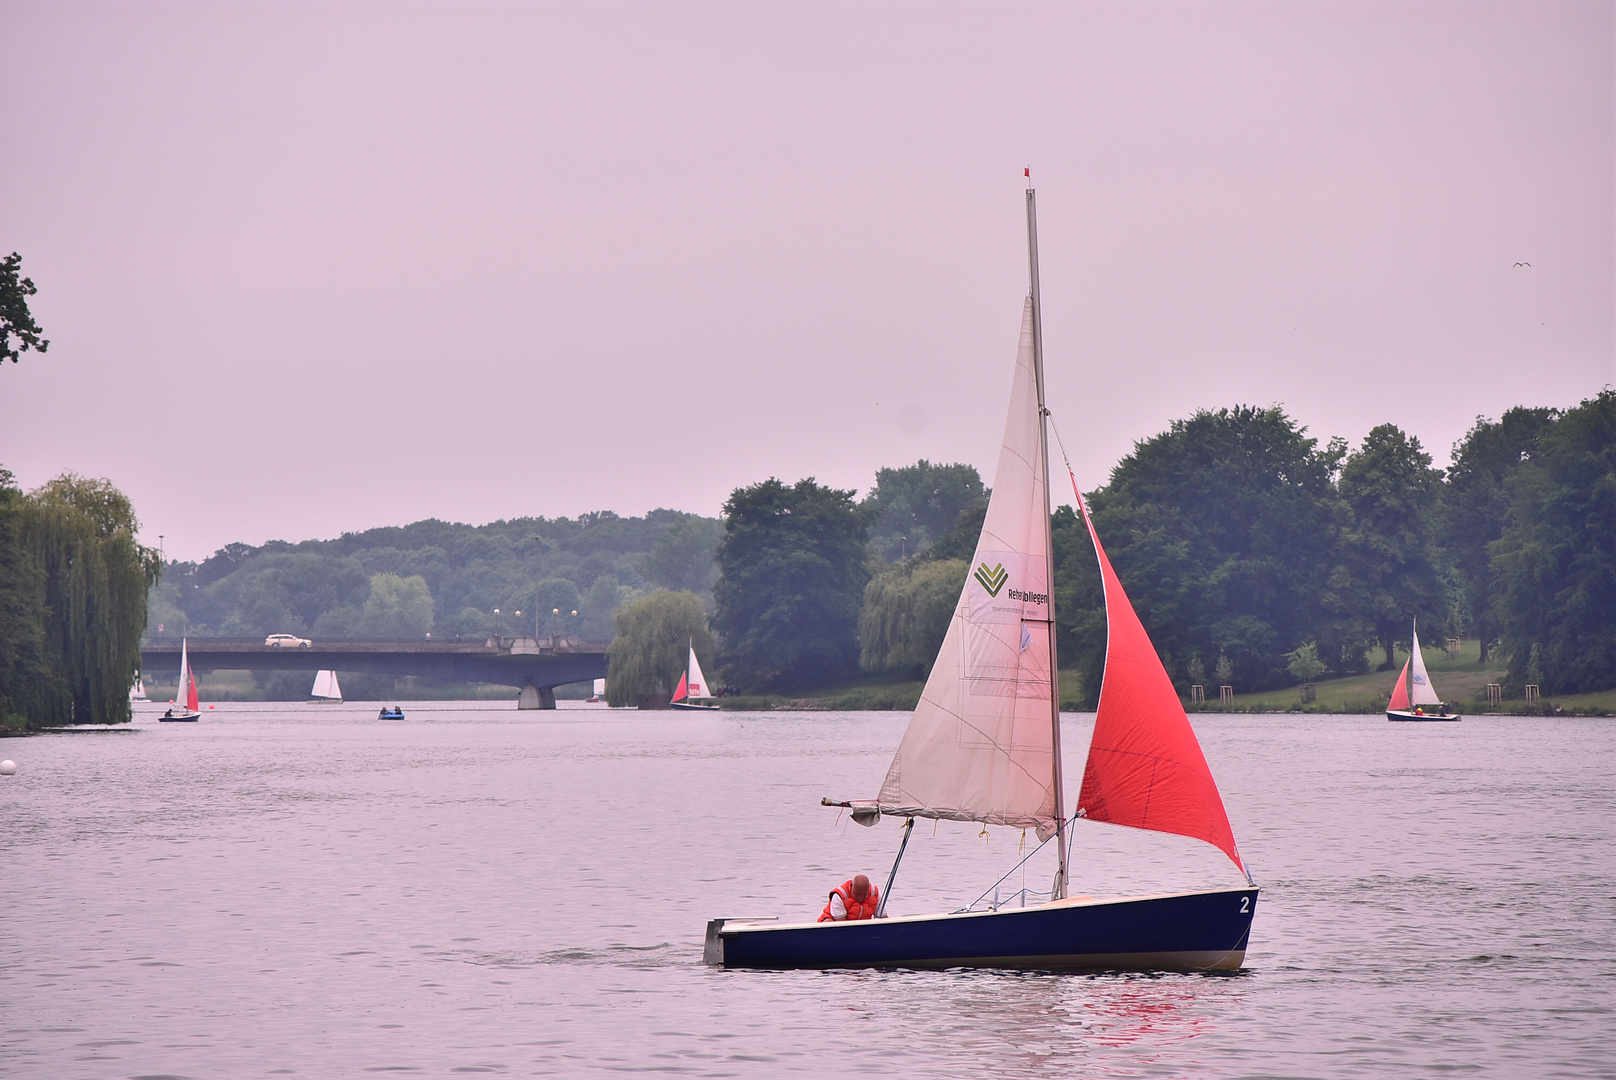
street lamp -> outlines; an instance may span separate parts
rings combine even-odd
[[[539,605],[539,600],[536,593],[535,600],[535,642],[536,644],[541,634],[541,625],[542,609]],[[535,534],[530,538],[542,545],[544,538],[540,535]],[[538,552],[542,555],[543,549],[541,545]]]

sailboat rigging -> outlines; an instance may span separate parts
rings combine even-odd
[[[1176,693],[1108,560],[1079,493],[1078,500],[1103,576],[1109,634],[1098,716],[1075,815],[1064,813],[1053,591],[1053,567],[1035,195],[1027,189],[1030,286],[1024,309],[1010,403],[992,494],[969,574],[922,695],[874,800],[821,800],[850,810],[858,823],[872,825],[883,815],[905,817],[904,848],[917,817],[1035,829],[1041,841],[1056,841],[1057,869],[1047,904],[805,925],[716,918],[709,923],[704,958],[724,967],[946,967],[1230,969],[1242,965],[1258,892],[1238,852],[1220,796]],[[1079,818],[1195,837],[1219,847],[1247,877],[1247,887],[1115,899],[1069,898],[1068,833]],[[882,915],[899,865],[895,860],[882,901]]]

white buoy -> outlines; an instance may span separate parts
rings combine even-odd
[[[17,764],[13,761],[8,759],[0,762],[0,775],[14,775],[17,770]]]

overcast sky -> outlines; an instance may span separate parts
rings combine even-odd
[[[1132,445],[1201,408],[1279,403],[1314,435],[1352,440],[1388,420],[1418,436],[1440,464],[1475,419],[1519,404],[1567,407],[1616,381],[1612,3],[777,3],[0,3],[4,162],[0,167],[0,253],[19,250],[51,348],[0,370],[0,462],[30,488],[65,470],[110,478],[133,498],[147,542],[196,559],[231,541],[296,540],[429,517],[463,521],[667,507],[715,515],[732,489],[773,475],[868,490],[877,468],[928,460],[973,463],[991,480],[1026,288],[1023,166],[1038,188],[1050,404],[1084,487],[1098,486]]]

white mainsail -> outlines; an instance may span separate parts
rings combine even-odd
[[[1054,831],[1060,812],[1055,784],[1051,623],[1048,538],[1047,462],[1035,364],[1034,307],[1030,297],[1024,309],[1010,404],[989,507],[968,576],[925,688],[875,802],[854,802],[856,820],[872,824],[877,812],[1036,828],[1041,839]]]
[[[689,650],[689,659],[687,677],[687,695],[690,699],[711,697],[694,649],[692,644]]]
[[[342,695],[338,681],[334,670],[324,669],[318,671],[311,690],[311,697],[341,702]]]
[[[1417,633],[1417,621],[1411,633],[1411,704],[1418,705],[1439,704],[1441,700],[1432,687],[1425,667]]]
[[[182,637],[182,649],[180,670],[176,693],[173,704],[185,708],[188,698],[188,690],[192,677],[188,660],[188,643],[186,638]]]

